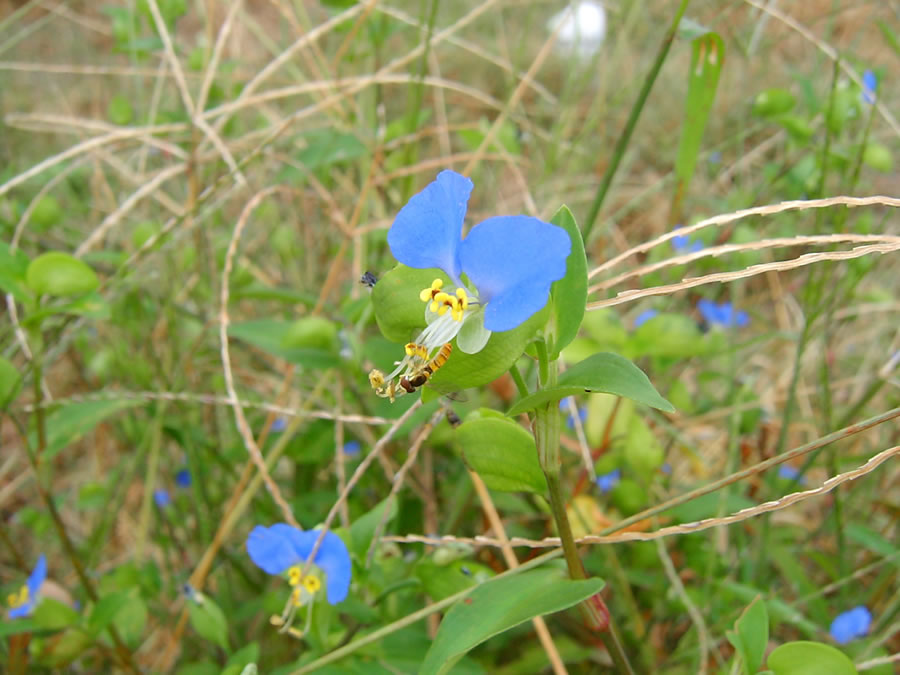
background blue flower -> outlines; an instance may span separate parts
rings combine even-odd
[[[270,429],[271,433],[278,433],[284,431],[287,425],[286,420],[282,417],[277,417],[272,423]]]
[[[659,314],[658,310],[652,309],[648,309],[643,311],[634,318],[633,323],[633,328],[637,328],[645,323]]]
[[[350,440],[345,443],[343,447],[343,451],[345,455],[353,456],[359,453],[361,448],[359,441],[355,440]]]
[[[877,88],[877,77],[873,71],[868,69],[864,71],[862,79],[863,83],[862,99],[864,103],[873,104],[875,100],[875,92]]]
[[[287,524],[279,523],[267,528],[263,526],[257,526],[250,532],[246,544],[248,553],[255,564],[269,574],[281,574],[291,566],[305,563],[308,558],[319,535],[319,530],[302,531]],[[313,562],[326,576],[326,590],[328,602],[333,605],[343,601],[348,594],[352,571],[352,566],[348,551],[342,539],[333,532],[327,531]]]
[[[742,327],[749,323],[749,316],[742,310],[736,311],[730,302],[724,302],[719,304],[707,299],[700,299],[697,304],[697,308],[703,318],[710,326],[733,327],[733,326]]]
[[[167,490],[162,489],[158,489],[154,491],[153,496],[155,502],[158,507],[163,508],[169,506],[171,502],[171,498]]]
[[[801,475],[798,469],[789,465],[784,464],[779,466],[778,475],[781,478],[793,481],[799,484],[805,484],[806,482],[805,478]]]
[[[833,639],[840,644],[846,644],[855,639],[864,636],[868,633],[872,618],[871,612],[864,606],[858,606],[850,610],[839,614],[833,621],[830,627],[829,631]]]
[[[602,493],[606,493],[613,489],[619,482],[621,478],[621,469],[615,469],[605,474],[601,475],[596,478],[595,483]]]
[[[445,272],[458,287],[462,287],[461,273],[476,287],[479,304],[485,306],[484,327],[491,331],[505,331],[515,328],[546,305],[551,284],[565,275],[567,258],[571,249],[571,242],[565,230],[529,216],[501,216],[489,218],[473,228],[464,240],[460,236],[473,183],[469,179],[453,171],[445,170],[425,189],[411,198],[398,214],[388,234],[388,243],[395,258],[402,264],[419,269],[439,268]]]
[[[694,239],[684,235],[679,235],[674,237],[670,241],[673,249],[678,253],[688,253],[700,251],[705,247],[702,241],[698,239]],[[682,227],[680,225],[676,225],[674,229],[676,230]]]
[[[185,468],[178,471],[175,476],[175,482],[178,487],[186,488],[190,486],[192,482],[190,471],[186,468]]]
[[[33,570],[29,576],[24,587],[26,591],[23,603],[11,608],[8,613],[10,619],[18,618],[28,616],[33,612],[38,600],[38,593],[47,576],[47,562],[45,554],[41,554]]]

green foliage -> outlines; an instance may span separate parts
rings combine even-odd
[[[21,382],[22,378],[17,369],[11,362],[0,356],[0,409],[4,409],[10,405],[17,395],[21,387]]]
[[[761,597],[757,597],[744,611],[735,623],[734,630],[727,633],[728,640],[734,647],[741,660],[744,675],[752,675],[758,672],[764,658],[769,634],[768,616],[766,606]]]
[[[68,297],[86,294],[96,289],[99,284],[99,280],[93,270],[81,260],[63,252],[56,251],[43,254],[29,263],[26,273],[26,282],[31,291],[39,295],[47,295],[59,297]]]
[[[616,394],[665,411],[674,412],[672,405],[659,395],[645,374],[631,362],[617,354],[602,353],[591,356],[567,370],[559,377],[557,385],[543,389],[522,399],[511,408],[508,414],[514,416],[532,409],[551,401],[557,401],[568,396],[586,392],[600,392]]]
[[[784,644],[773,650],[768,659],[767,665],[774,675],[812,675],[826,672],[832,675],[854,675],[858,672],[848,657],[832,646],[815,642],[799,641]]]
[[[419,673],[447,673],[463,655],[492,636],[497,635],[532,618],[563,610],[599,592],[604,586],[602,579],[570,580],[560,568],[549,567],[500,578],[480,584],[462,600],[454,605],[444,618]]]
[[[219,606],[208,595],[201,595],[195,600],[189,601],[188,605],[190,625],[201,637],[227,651],[229,647],[228,640],[228,624],[226,616]]]
[[[536,446],[532,435],[516,423],[507,419],[488,416],[473,416],[466,420],[456,431],[456,438],[461,452],[468,466],[480,476],[488,487],[502,491],[522,491],[544,494],[547,488],[543,473],[538,463]]]
[[[566,206],[562,206],[551,219],[551,223],[565,229],[571,240],[572,248],[566,262],[566,276],[554,283],[551,289],[551,317],[546,331],[550,339],[550,359],[558,358],[560,351],[570,344],[577,335],[585,313],[585,305],[587,297],[587,263],[580,231],[570,210]]]

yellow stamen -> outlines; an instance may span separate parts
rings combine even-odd
[[[288,578],[290,586],[296,586],[300,583],[301,579],[301,568],[298,566],[293,566],[288,569]]]
[[[291,600],[295,607],[300,607],[303,605],[303,587],[298,586],[293,589],[291,596]]]
[[[434,299],[434,298],[440,291],[443,286],[443,280],[439,278],[435,278],[430,287],[422,290],[420,293],[420,298],[423,302],[427,302]]]
[[[373,369],[369,374],[369,378],[370,384],[373,389],[378,389],[384,386],[385,382],[384,375],[381,371],[377,369]]]
[[[23,585],[20,589],[18,593],[13,593],[8,595],[7,600],[9,607],[16,608],[25,604],[29,598],[29,594],[27,586]]]
[[[310,594],[314,594],[321,588],[321,584],[320,580],[316,576],[309,575],[303,579],[303,584],[306,589]]]

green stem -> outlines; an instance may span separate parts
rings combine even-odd
[[[584,223],[583,240],[587,243],[597,217],[627,148],[646,101],[670,49],[682,17],[690,0],[682,0],[680,5],[660,46],[653,64],[645,79],[637,100],[632,108],[624,130],[615,147],[610,164],[605,173]]]
[[[510,368],[509,372],[517,388],[519,395],[523,398],[529,394],[525,381],[517,365],[514,363]]]

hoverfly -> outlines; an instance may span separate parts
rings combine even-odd
[[[397,381],[392,378],[386,382],[383,372],[374,369],[369,375],[370,383],[375,390],[377,395],[388,398],[393,402],[396,397],[409,393],[413,393],[426,384],[436,371],[442,367],[450,357],[452,350],[452,343],[445,343],[432,359],[428,359],[428,350],[423,344],[409,343],[405,347],[409,362],[406,373]]]

